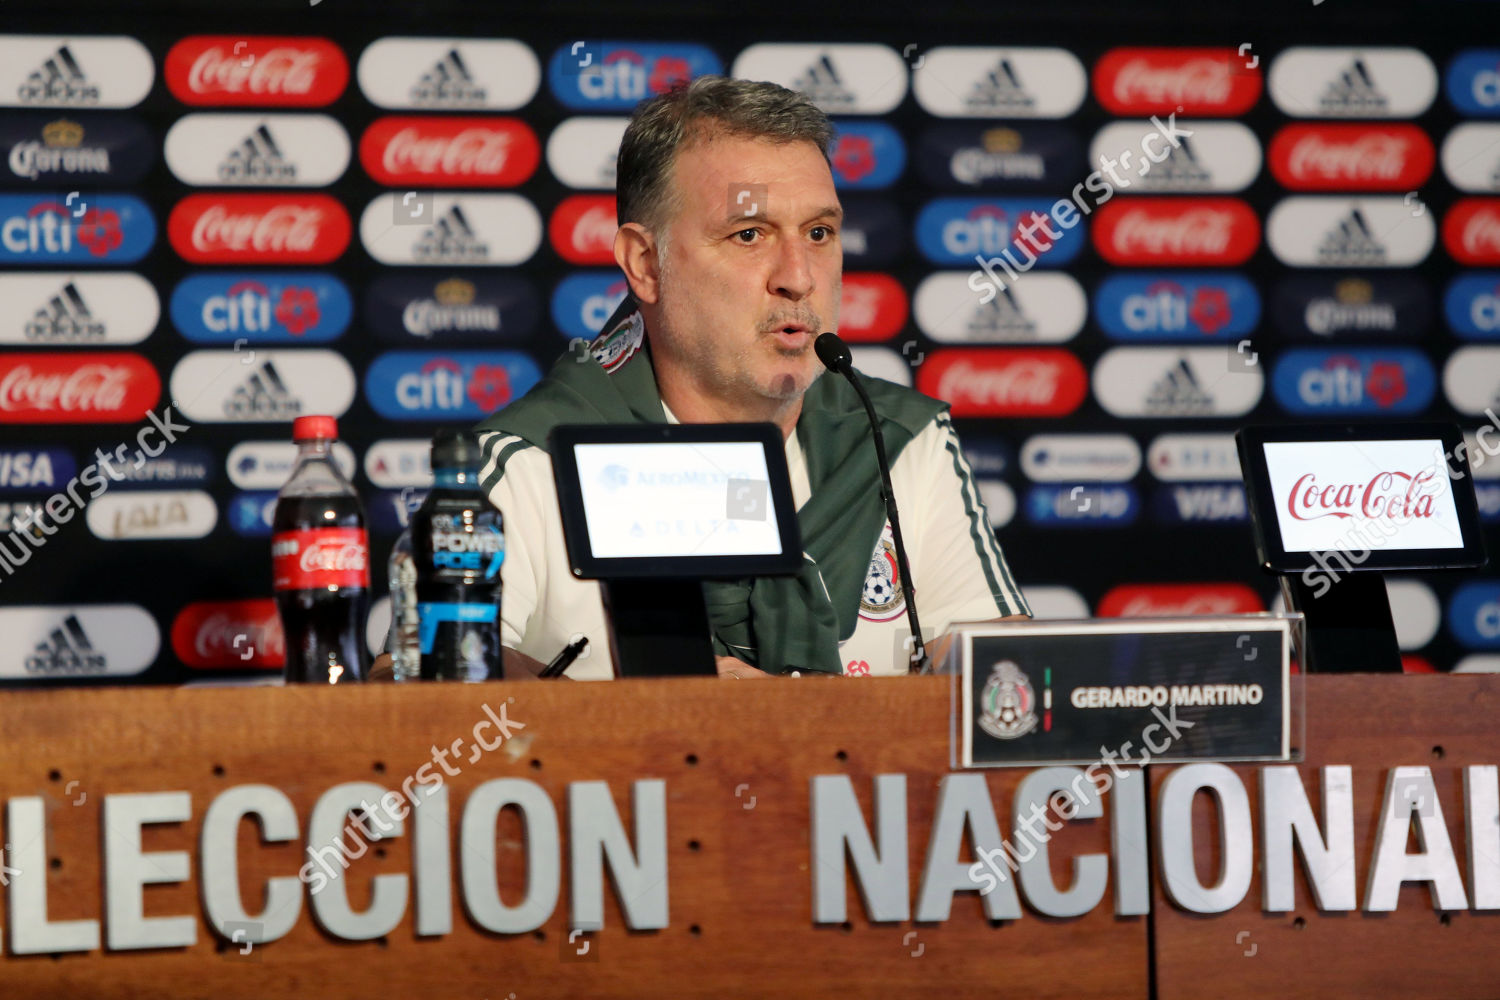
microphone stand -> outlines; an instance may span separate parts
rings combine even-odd
[[[815,351],[826,367],[847,379],[863,403],[871,428],[882,486],[881,491],[894,541],[901,587],[912,634],[908,671],[912,674],[931,672],[931,664],[922,636],[914,596],[914,591],[883,439],[878,417],[867,392],[852,365],[852,356],[847,347],[835,333],[825,332],[815,340]]]

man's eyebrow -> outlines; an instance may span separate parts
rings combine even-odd
[[[724,219],[725,224],[733,224],[752,221],[761,222],[769,221],[767,215],[760,207],[756,205],[756,211],[748,213],[736,210],[729,212]],[[835,204],[818,209],[808,216],[808,222],[820,219],[831,219],[837,222],[843,220],[844,212],[840,205]]]
[[[841,205],[836,204],[825,207],[814,213],[810,219],[831,218],[835,221],[841,221],[844,216],[844,212]]]

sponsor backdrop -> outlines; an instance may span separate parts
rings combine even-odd
[[[1231,432],[1245,422],[1444,417],[1481,431],[1500,393],[1500,55],[1492,3],[1288,5],[1247,15],[1155,5],[1052,4],[1006,11],[923,4],[923,22],[867,4],[860,15],[680,12],[641,3],[626,16],[567,3],[523,20],[489,7],[315,1],[311,3],[7,6],[0,61],[0,683],[205,680],[276,672],[283,646],[270,598],[270,511],[293,456],[288,421],[305,412],[339,416],[345,464],[368,506],[378,596],[390,544],[429,481],[425,441],[439,425],[471,423],[530,389],[556,357],[592,335],[626,290],[611,264],[613,155],[631,107],[683,77],[718,72],[777,81],[812,95],[839,125],[832,162],[847,214],[842,330],[863,369],[951,401],[999,538],[1040,616],[1254,612],[1274,605],[1275,581],[1256,570]],[[1390,589],[1409,669],[1482,669],[1500,658],[1500,573],[1394,579]],[[1500,460],[1484,455],[1476,486],[1484,519],[1500,521]],[[389,607],[377,601],[370,632],[382,633]]]

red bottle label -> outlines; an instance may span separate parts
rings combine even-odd
[[[362,528],[324,528],[274,533],[272,539],[273,589],[277,591],[319,589],[330,587],[368,588],[370,584],[367,531]]]

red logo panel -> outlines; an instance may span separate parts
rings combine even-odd
[[[614,236],[618,228],[614,195],[575,195],[564,199],[554,211],[549,224],[549,237],[556,252],[567,261],[581,265],[609,265],[615,262],[613,251]]]
[[[126,352],[0,353],[0,423],[47,424],[76,423],[132,423],[142,420],[160,397],[160,379],[154,367],[142,356]]]
[[[946,349],[934,353],[917,369],[917,390],[950,403],[955,417],[1001,416],[1024,417],[1055,417],[1070,414],[1082,404],[1087,392],[1087,373],[1077,357],[1062,349],[998,349]]]
[[[453,117],[391,116],[376,120],[365,132],[360,143],[360,159],[367,173],[376,181],[389,186],[420,185],[451,187],[513,187],[529,180],[539,164],[542,149],[532,128],[520,119],[508,117]]]
[[[1100,601],[1097,612],[1098,617],[1137,617],[1234,614],[1263,612],[1265,608],[1260,596],[1251,588],[1243,584],[1227,583],[1174,583],[1122,585],[1109,590]]]
[[[1112,201],[1097,208],[1093,237],[1098,254],[1111,263],[1135,266],[1224,266],[1241,264],[1254,253],[1260,242],[1260,223],[1254,211],[1242,201],[1230,198],[1126,198]]]
[[[183,103],[200,106],[231,105],[279,107],[315,107],[327,105],[339,97],[347,86],[350,68],[342,50],[328,39],[308,37],[252,36],[190,36],[175,44],[166,56],[163,71],[169,90]]]
[[[176,656],[188,667],[198,669],[282,669],[285,661],[285,642],[281,623],[273,600],[268,598],[245,600],[189,603],[179,612],[171,627],[171,643]]]
[[[173,209],[168,222],[169,239],[177,253],[186,260],[197,263],[325,263],[340,257],[351,239],[351,221],[341,202],[324,194],[256,193],[252,194],[202,194],[187,196]]]
[[[1251,108],[1261,95],[1262,79],[1259,68],[1246,65],[1249,58],[1230,48],[1117,48],[1106,53],[1096,64],[1093,79],[1095,97],[1112,114],[1124,116],[1175,113],[1191,116],[1237,116]]]
[[[1455,203],[1444,219],[1442,232],[1444,243],[1453,258],[1462,264],[1490,266],[1500,265],[1500,198],[1465,198]]]
[[[273,591],[318,590],[325,588],[369,588],[368,538],[365,529],[338,527],[277,532],[272,537]]]
[[[1412,191],[1430,178],[1436,158],[1433,145],[1425,130],[1411,124],[1327,124],[1297,123],[1285,127],[1272,139],[1268,153],[1270,169],[1278,181],[1288,189],[1314,191]]]
[[[896,335],[906,324],[909,312],[907,295],[900,283],[889,275],[877,273],[846,273],[843,277],[839,324],[839,336],[851,343],[885,341]]]

